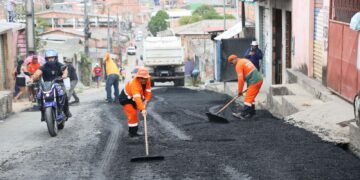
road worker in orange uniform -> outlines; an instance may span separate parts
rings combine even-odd
[[[241,96],[243,91],[244,83],[246,82],[248,87],[246,93],[244,102],[245,106],[242,112],[238,113],[233,113],[234,116],[243,119],[247,118],[251,118],[255,113],[255,99],[260,90],[261,86],[262,86],[263,80],[261,73],[257,70],[253,63],[249,60],[244,58],[239,58],[235,55],[230,55],[228,58],[228,62],[234,65],[235,65],[235,69],[238,77],[238,96]]]
[[[137,110],[140,110],[141,114],[145,117],[147,114],[146,108],[147,104],[150,100],[152,95],[151,92],[151,87],[150,76],[148,71],[145,67],[140,67],[132,80],[125,85],[125,87],[120,94],[119,100],[121,105],[122,105],[126,115],[128,119],[129,133],[129,137],[134,137],[139,136],[138,132],[138,121]]]

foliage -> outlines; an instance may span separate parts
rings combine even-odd
[[[159,11],[158,11],[156,15],[150,19],[149,23],[148,24],[148,28],[152,35],[156,36],[157,32],[162,31],[167,29],[168,25],[167,21],[165,20],[169,19],[169,16],[165,11],[161,10]]]
[[[35,40],[35,47],[36,51],[40,51],[46,44],[46,42],[40,40],[39,34],[43,32],[44,32],[45,28],[45,27],[49,26],[49,24],[46,19],[39,17],[36,18],[35,36],[36,37]]]
[[[179,19],[179,21],[180,25],[184,25],[194,23],[202,20],[203,19],[199,16],[197,15],[193,15],[191,16],[185,16]]]
[[[91,78],[91,68],[92,60],[84,54],[81,54],[80,59],[80,65],[81,81],[84,85],[89,86],[90,86]]]
[[[207,5],[203,5],[199,7],[193,12],[193,15],[198,15],[202,17],[211,16],[218,15],[218,14],[215,9],[211,6]]]
[[[211,6],[207,5],[202,5],[196,9],[193,13],[192,16],[188,16],[180,18],[179,22],[181,26],[182,25],[190,24],[196,22],[206,19],[224,19],[224,16],[218,14],[215,9]],[[234,16],[230,14],[226,14],[226,19],[235,19],[235,17]]]

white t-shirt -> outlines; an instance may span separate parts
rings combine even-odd
[[[8,0],[7,3],[6,7],[7,11],[14,11],[14,6],[12,2],[16,2],[13,0]]]

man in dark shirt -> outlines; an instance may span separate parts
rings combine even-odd
[[[260,61],[263,57],[262,51],[258,48],[258,44],[257,41],[252,41],[251,46],[246,52],[244,56],[246,58],[250,60],[254,65],[259,72],[260,72],[260,63],[261,65]]]
[[[70,80],[70,88],[68,92],[68,100],[69,102],[72,96],[75,98],[74,104],[75,103],[79,103],[79,99],[74,90],[78,82],[78,78],[77,75],[76,70],[72,64],[72,59],[67,58],[63,61],[65,61],[67,68]]]
[[[65,114],[69,119],[72,116],[69,110],[68,100],[67,98],[66,91],[63,80],[64,79],[68,77],[68,71],[66,67],[66,66],[61,63],[58,62],[58,52],[52,49],[47,49],[45,52],[45,57],[46,63],[41,67],[37,70],[31,78],[29,82],[33,82],[35,80],[39,80],[41,76],[45,82],[48,81],[52,81],[59,77],[61,77],[61,79],[55,81],[61,86],[61,90],[65,93],[64,94],[63,96],[57,96],[57,100],[59,108],[59,113],[62,113],[63,110]],[[44,118],[44,112],[42,108],[41,107],[42,115],[41,119],[43,122]]]

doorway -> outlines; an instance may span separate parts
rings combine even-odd
[[[273,84],[281,84],[282,82],[282,10],[280,9],[273,9],[273,13],[272,14],[273,18],[273,23],[272,27],[273,33],[272,31],[273,37],[273,42],[272,63],[272,68]]]
[[[291,68],[292,64],[292,59],[291,52],[292,48],[291,46],[292,30],[292,15],[290,11],[286,11],[286,50],[285,48],[286,54],[286,68]]]

